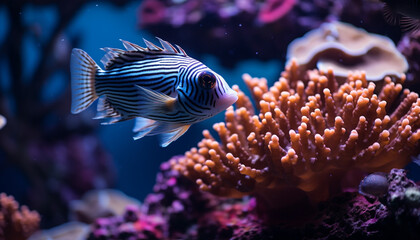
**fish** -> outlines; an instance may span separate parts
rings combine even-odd
[[[394,25],[399,24],[403,31],[412,32],[417,32],[420,28],[420,0],[381,0],[384,4],[383,11],[385,19],[389,24]]]
[[[97,100],[97,113],[94,119],[102,119],[104,125],[135,119],[134,132],[134,141],[145,136],[160,135],[160,146],[166,147],[185,133],[191,125],[209,118],[221,112],[236,102],[238,98],[237,94],[220,75],[201,62],[188,56],[186,52],[178,45],[174,46],[167,41],[157,38],[161,44],[161,48],[144,38],[145,47],[120,39],[126,50],[108,47],[100,48],[106,52],[101,61],[104,66],[103,70],[83,49],[73,48],[70,62],[71,74],[71,86],[72,94],[71,112],[76,115],[88,108],[91,104]]]

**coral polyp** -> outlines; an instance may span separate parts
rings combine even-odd
[[[235,110],[231,107],[226,111],[225,122],[215,124],[213,128],[219,134],[220,142],[215,139],[208,130],[203,132],[204,139],[198,143],[198,147],[186,152],[184,157],[171,161],[172,168],[196,182],[200,189],[221,196],[237,197],[252,194],[263,197],[273,203],[288,198],[294,193],[304,196],[311,202],[324,201],[342,190],[342,183],[350,172],[365,172],[388,171],[394,168],[403,168],[410,160],[410,156],[418,151],[420,135],[420,101],[418,94],[402,89],[403,77],[394,82],[387,76],[381,89],[376,88],[375,84],[367,81],[364,72],[350,73],[345,83],[340,85],[336,80],[332,69],[325,72],[317,70],[307,71],[309,81],[305,82],[298,80],[298,65],[293,61],[286,69],[278,81],[270,89],[265,78],[254,78],[245,74],[243,78],[250,91],[260,113],[255,114],[250,99],[236,86],[239,98]]]

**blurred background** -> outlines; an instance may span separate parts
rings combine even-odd
[[[152,189],[160,163],[195,146],[202,137],[201,131],[212,128],[213,123],[223,121],[223,113],[203,122],[193,125],[187,133],[166,148],[160,148],[157,136],[146,137],[138,141],[132,139],[133,121],[104,126],[91,118],[95,115],[96,103],[87,110],[77,115],[70,114],[70,78],[69,65],[71,50],[76,47],[85,50],[97,63],[105,53],[98,48],[105,47],[123,48],[119,38],[144,46],[142,37],[157,44],[156,36],[180,46],[192,57],[201,61],[224,77],[230,85],[236,84],[247,93],[241,77],[244,72],[257,77],[266,77],[270,85],[277,80],[285,65],[287,45],[294,39],[328,21],[341,20],[389,37],[397,44],[403,35],[398,27],[387,25],[383,19],[380,4],[355,0],[300,0],[298,6],[295,0],[269,0],[265,1],[237,0],[106,0],[100,1],[72,0],[8,0],[0,2],[0,112],[7,120],[7,124],[0,131],[0,191],[14,196],[21,203],[26,205],[42,214],[42,228],[54,226],[67,221],[69,202],[78,198],[91,189],[115,188],[141,201]]]
[[[113,125],[101,126],[99,120],[92,120],[96,110],[96,104],[92,105],[89,110],[74,116],[69,112],[71,103],[69,61],[72,48],[76,47],[86,50],[98,64],[104,53],[98,48],[105,47],[123,48],[119,38],[144,46],[142,38],[158,43],[154,36],[158,36],[172,43],[182,46],[189,55],[202,61],[225,78],[231,84],[242,84],[241,73],[248,72],[253,75],[267,77],[274,81],[278,77],[282,65],[280,60],[276,59],[264,62],[252,59],[236,64],[234,68],[228,68],[222,65],[219,59],[207,53],[197,52],[181,40],[181,34],[172,38],[164,32],[154,34],[140,27],[141,1],[86,1],[82,0],[66,1],[37,0],[33,1],[8,1],[0,3],[0,112],[7,120],[6,126],[0,130],[0,191],[14,196],[19,202],[39,211],[42,216],[42,227],[50,227],[66,221],[69,201],[78,199],[89,189],[116,188],[131,196],[141,200],[151,192],[160,163],[167,160],[172,156],[182,154],[197,143],[202,138],[201,131],[211,127],[213,123],[223,120],[223,114],[198,124],[193,125],[182,138],[165,148],[161,148],[157,137],[146,137],[138,141],[133,140],[132,128],[135,122],[129,121]],[[197,44],[203,49],[208,48],[209,42],[202,41]],[[190,41],[197,38],[192,33]]]

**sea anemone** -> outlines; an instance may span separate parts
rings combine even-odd
[[[194,180],[200,189],[220,196],[237,197],[252,194],[260,198],[268,210],[274,206],[284,213],[288,212],[289,206],[302,206],[306,203],[315,203],[329,198],[333,195],[342,191],[342,183],[350,173],[363,172],[389,171],[393,168],[403,168],[410,160],[410,156],[418,151],[420,135],[420,100],[417,94],[401,88],[404,76],[395,83],[387,76],[383,88],[376,89],[375,84],[367,81],[365,73],[361,72],[350,73],[344,85],[338,84],[331,69],[325,72],[317,70],[307,71],[309,81],[305,83],[297,78],[299,69],[296,61],[292,61],[272,88],[268,88],[266,79],[253,78],[247,74],[243,76],[260,113],[255,115],[250,99],[235,85],[239,98],[236,104],[236,111],[231,107],[226,112],[224,122],[213,125],[220,138],[220,143],[206,129],[203,133],[204,139],[198,143],[198,148],[192,148],[184,157],[171,160],[171,167],[190,179]]]

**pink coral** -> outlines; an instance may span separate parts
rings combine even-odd
[[[295,4],[295,0],[267,0],[261,8],[258,15],[258,20],[262,22],[263,23],[271,23],[276,21],[280,19],[285,15],[292,9]]]

